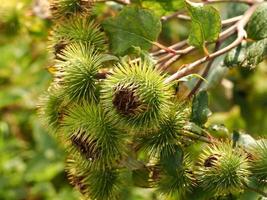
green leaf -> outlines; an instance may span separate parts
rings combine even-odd
[[[208,97],[208,95],[206,91],[201,91],[195,96],[193,100],[192,107],[191,121],[199,125],[201,125],[207,122],[208,117],[210,116],[211,112],[208,107],[209,102]]]
[[[189,37],[189,43],[194,46],[199,47],[203,47],[205,41],[209,42],[213,42],[217,40],[219,36],[219,34],[221,30],[221,20],[219,12],[213,7],[208,5],[203,6],[203,4],[197,3],[189,3],[187,2],[186,6],[191,17],[192,21],[191,31]]]
[[[192,22],[190,34],[188,39],[190,44],[198,47],[202,47],[205,41],[203,30],[200,23],[198,21],[192,20]]]
[[[157,40],[159,34],[161,30],[161,24],[160,19],[156,16],[150,11],[146,9],[142,9],[135,7],[125,7],[120,13],[119,15],[113,18],[108,19],[103,22],[103,26],[110,39],[111,47],[111,51],[116,55],[122,56],[127,54],[128,51],[133,47],[139,47],[143,50],[149,50],[152,46],[152,42]]]
[[[263,39],[267,37],[267,3],[263,3],[265,4],[260,5],[253,14],[250,19],[247,26],[247,31],[248,37],[255,40],[259,40]]]
[[[135,2],[141,4],[143,8],[147,8],[153,10],[156,14],[160,16],[169,14],[185,7],[185,3],[184,0],[136,0],[132,2]]]
[[[260,40],[256,42],[245,44],[240,45],[236,48],[232,50],[227,54],[225,58],[224,63],[226,67],[242,67],[253,68],[265,59],[267,55],[267,37],[266,39]]]
[[[232,18],[236,16],[243,15],[249,7],[249,5],[245,4],[241,4],[234,2],[230,2],[229,0],[229,4],[227,1],[228,5],[227,3],[227,13],[226,11],[227,15],[226,13],[227,17],[226,15],[227,18]]]

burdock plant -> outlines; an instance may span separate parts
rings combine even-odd
[[[67,154],[66,171],[69,181],[81,194],[81,198],[95,200],[132,199],[132,188],[141,187],[154,194],[155,199],[217,199],[238,198],[251,190],[261,196],[267,196],[264,190],[267,180],[267,147],[265,139],[257,141],[246,143],[242,134],[236,131],[231,135],[224,125],[215,125],[209,128],[206,121],[210,115],[208,94],[202,84],[209,78],[211,68],[220,61],[220,67],[254,67],[266,57],[267,17],[267,4],[260,1],[233,1],[234,5],[246,4],[244,12],[238,12],[237,16],[221,21],[220,12],[211,5],[222,1],[204,1],[198,4],[187,0],[154,1],[146,0],[133,1],[119,0],[110,1],[70,0],[51,0],[52,21],[54,26],[51,32],[49,49],[54,56],[54,63],[49,69],[53,76],[51,84],[40,100],[39,112],[42,119],[66,150]],[[162,44],[164,33],[160,36],[162,28],[173,18],[188,21],[192,27],[187,40],[181,41],[168,47]],[[169,67],[185,54],[189,54],[193,51],[200,52],[197,60],[184,64],[175,71]],[[199,74],[198,66],[206,63],[203,74]],[[261,188],[255,187],[255,180]],[[235,9],[229,8],[233,14]]]

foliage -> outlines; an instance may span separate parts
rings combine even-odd
[[[224,62],[226,67],[243,67],[252,68],[256,66],[263,61],[267,54],[267,39],[263,39],[256,42],[250,43],[244,43],[239,46],[228,53],[226,57]]]
[[[249,22],[248,25],[247,32],[248,30],[248,36],[252,39],[256,40],[260,40],[266,38],[267,36],[267,28],[266,30],[267,22],[266,18],[267,8],[267,3],[264,3],[251,17]]]
[[[194,3],[194,4],[187,3],[186,7],[187,7],[190,17],[191,15],[192,23],[191,32],[189,36],[189,43],[192,45],[196,46],[203,47],[204,43],[207,42],[213,42],[217,40],[219,36],[219,34],[221,30],[221,21],[220,16],[218,12],[214,7],[206,5],[204,7],[201,3],[200,5]]]
[[[160,16],[164,15],[169,14],[185,7],[185,2],[182,0],[171,0],[167,1],[159,0],[134,0],[132,2],[140,5],[145,8],[151,9],[152,10],[157,14]]]
[[[103,26],[110,38],[111,51],[116,55],[120,55],[121,56],[126,55],[129,50],[132,46],[137,46],[145,50],[151,49],[152,42],[156,40],[160,32],[161,28],[161,24],[159,18],[152,13],[152,12],[148,10],[129,7],[125,7],[120,13],[117,17],[112,19],[108,19],[103,22]]]

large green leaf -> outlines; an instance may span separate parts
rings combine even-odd
[[[132,47],[139,47],[143,50],[147,50],[151,48],[153,41],[156,41],[159,34],[161,30],[161,24],[160,20],[157,16],[153,14],[153,12],[148,10],[135,7],[125,7],[120,13],[119,15],[113,18],[109,18],[103,22],[103,26],[110,39],[111,47],[111,51],[116,55],[122,56],[127,54]]]
[[[184,0],[134,0],[133,2],[139,3],[142,7],[147,8],[153,10],[156,14],[161,15],[159,16],[170,14],[168,13],[174,12],[185,7],[185,3]]]
[[[195,96],[193,100],[192,107],[191,121],[199,125],[206,123],[208,118],[211,113],[211,112],[208,107],[209,104],[208,95],[206,91],[201,91]]]
[[[208,42],[213,42],[217,40],[219,36],[219,34],[221,30],[221,20],[219,12],[213,7],[208,5],[205,5],[197,3],[187,3],[186,6],[190,15],[192,19],[192,24],[191,31],[189,37],[189,43],[194,46],[200,47],[204,47],[203,46],[206,40]]]
[[[251,17],[248,23],[247,30],[248,37],[252,39],[257,40],[263,39],[267,37],[267,3],[264,3],[258,7]]]

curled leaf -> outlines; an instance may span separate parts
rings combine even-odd
[[[267,39],[263,39],[256,42],[250,43],[244,43],[236,48],[229,52],[225,58],[224,63],[226,67],[244,67],[253,68],[258,64],[264,60],[264,59],[267,55]]]
[[[255,40],[259,40],[263,39],[267,37],[267,3],[263,3],[265,4],[260,5],[253,14],[250,19],[247,26],[247,31],[248,37]]]

